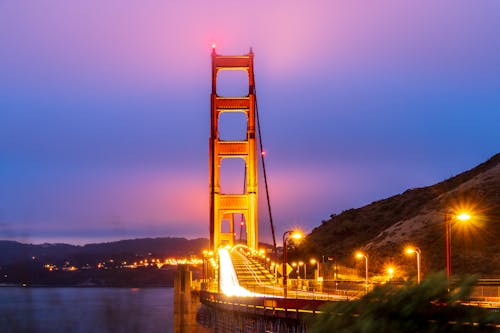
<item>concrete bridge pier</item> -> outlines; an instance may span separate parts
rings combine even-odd
[[[186,265],[179,265],[174,277],[174,333],[201,333],[210,332],[210,330],[205,329],[196,323],[196,315],[199,305],[199,298],[191,293],[192,279],[192,273]]]

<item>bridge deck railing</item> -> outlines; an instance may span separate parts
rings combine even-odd
[[[322,312],[318,309],[328,301],[324,300],[301,299],[256,297],[228,297],[220,294],[204,291],[200,291],[200,301],[209,306],[215,306],[219,309],[223,310],[241,312],[256,315],[298,319],[307,314],[314,315]]]

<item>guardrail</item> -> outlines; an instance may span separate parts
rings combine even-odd
[[[204,304],[212,307],[217,311],[227,311],[232,314],[237,313],[245,315],[265,317],[271,319],[280,319],[293,320],[298,323],[303,322],[307,318],[324,312],[318,309],[326,303],[331,301],[312,300],[302,299],[292,299],[257,297],[228,297],[215,293],[204,291],[200,291],[200,301]],[[479,326],[481,323],[469,322],[445,321],[441,322],[433,320],[428,321],[439,325],[447,325],[465,328]],[[484,327],[495,329],[500,329],[500,323],[488,323]],[[359,314],[354,313],[350,315],[357,318]]]
[[[294,299],[255,297],[227,297],[223,295],[206,291],[199,291],[200,301],[204,304],[214,306],[221,310],[234,311],[255,315],[283,318],[301,319],[302,314],[307,314],[314,315],[322,312],[318,309],[327,302],[322,300],[304,299]]]

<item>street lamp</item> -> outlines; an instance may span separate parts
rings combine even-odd
[[[450,280],[451,276],[451,226],[452,220],[457,220],[463,222],[471,220],[471,215],[465,212],[461,212],[461,213],[457,215],[453,215],[445,214],[445,229],[446,261],[446,265],[447,279]]]
[[[387,268],[388,280],[391,281],[393,279],[395,270],[394,269],[392,266],[390,266]]]
[[[299,267],[304,266],[304,279],[306,279],[306,268],[304,262],[300,261],[299,260],[298,265],[297,272],[299,273],[299,269]],[[299,274],[298,275],[299,279],[300,278],[300,274]]]
[[[366,292],[368,292],[368,258],[367,254],[366,254],[362,252],[357,252],[356,254],[356,258],[360,259],[363,258],[365,259],[365,284]]]
[[[314,276],[315,274],[315,280],[319,280],[318,279],[320,275],[320,268],[319,261],[313,258],[309,260],[312,265],[316,264],[316,270]]]
[[[284,232],[283,237],[283,263],[282,268],[283,278],[283,282],[284,298],[287,298],[287,244],[288,236],[289,236],[293,239],[298,240],[302,238],[302,234],[298,231],[290,230]]]
[[[421,280],[421,250],[418,248],[407,248],[406,251],[407,254],[415,253],[416,254],[417,266],[417,283],[420,284]]]

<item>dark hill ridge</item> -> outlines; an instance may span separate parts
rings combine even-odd
[[[106,258],[131,258],[137,256],[147,256],[149,255],[161,257],[182,257],[192,255],[199,255],[204,247],[208,247],[208,240],[203,238],[189,240],[184,238],[178,238],[165,237],[161,238],[151,238],[124,240],[105,243],[87,244],[83,246],[64,244],[25,244],[13,241],[0,241],[0,265],[29,260],[33,257],[55,263],[68,260],[72,261],[95,261],[102,260]]]
[[[78,246],[66,244],[26,244],[10,241],[0,241],[0,285],[57,286],[140,287],[172,287],[175,267],[169,266],[161,268],[155,265],[140,265],[135,269],[131,269],[122,263],[129,263],[168,257],[188,257],[192,255],[198,256],[208,244],[208,240],[202,238],[190,240],[183,238],[170,238],[152,238],[125,240],[114,242]],[[197,268],[193,267],[195,278],[201,274]]]
[[[371,270],[381,271],[385,263],[390,262],[401,266],[402,270],[410,271],[415,263],[403,254],[404,245],[412,244],[421,248],[423,268],[424,272],[443,270],[445,266],[444,219],[447,214],[452,214],[462,209],[469,209],[473,215],[470,225],[466,227],[455,225],[452,231],[452,265],[454,273],[478,273],[484,276],[500,276],[500,229],[500,154],[495,154],[492,158],[472,169],[434,185],[421,188],[410,189],[401,194],[375,202],[360,208],[347,210],[338,215],[333,215],[320,226],[314,229],[301,246],[299,251],[316,256],[328,255],[335,257],[349,266],[353,265],[353,254],[356,250],[363,249],[369,254]]]

